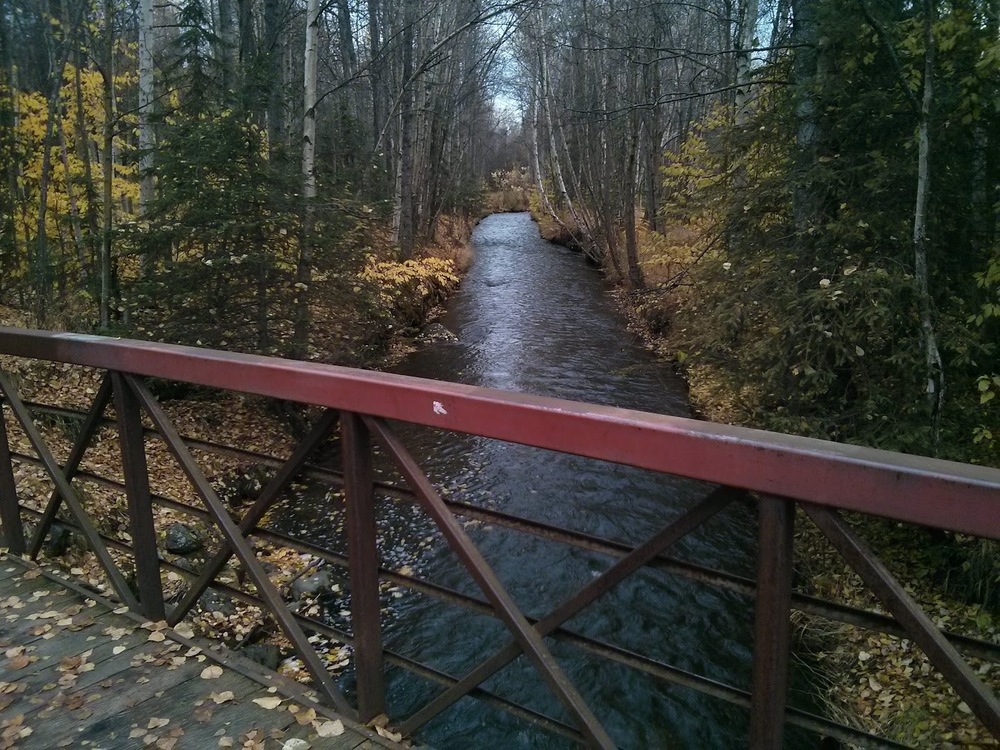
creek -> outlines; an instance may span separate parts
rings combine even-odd
[[[528,213],[489,215],[473,235],[474,263],[441,321],[458,340],[426,344],[396,368],[404,374],[682,416],[690,414],[682,381],[630,337],[599,273],[577,253],[543,240]],[[471,436],[400,425],[400,434],[427,474],[447,497],[631,545],[643,542],[712,489],[703,483]],[[644,568],[568,622],[568,628],[709,678],[747,689],[750,681],[753,603],[745,596]],[[621,748],[746,748],[748,716],[746,710],[591,656],[567,644],[546,639],[556,658]],[[539,618],[611,565],[609,558],[510,530],[469,523],[465,527],[525,614]],[[385,647],[459,677],[510,640],[500,622],[406,590],[395,593],[385,618]],[[412,506],[383,499],[379,506],[383,564],[391,568],[408,565],[422,578],[479,597],[478,588],[428,520]],[[573,743],[479,701],[466,697],[424,727],[415,738],[443,750],[571,747]],[[685,560],[752,578],[755,558],[755,517],[750,506],[733,505],[676,545],[671,554]],[[489,691],[565,721],[566,714],[523,655],[484,684]],[[389,668],[386,679],[390,716],[407,716],[441,688],[400,669]],[[314,520],[300,519],[317,542],[326,536]],[[393,478],[384,465],[379,474]]]

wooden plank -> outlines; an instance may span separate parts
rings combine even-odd
[[[49,750],[56,747],[80,745],[79,738],[85,732],[92,736],[103,735],[106,726],[115,724],[115,718],[159,693],[164,693],[188,680],[197,678],[203,666],[196,662],[190,662],[184,667],[171,671],[154,667],[146,667],[130,670],[129,675],[135,677],[126,681],[126,686],[96,687],[82,694],[84,699],[83,707],[67,711],[55,711],[34,724],[34,732],[24,741],[23,750]],[[93,700],[87,700],[91,695],[98,696]]]
[[[29,592],[42,588],[54,591],[65,591],[42,576],[31,580],[24,578],[25,569],[20,565],[11,563],[7,560],[1,560],[0,564],[9,563],[0,568],[0,596],[9,594],[20,595],[24,592]]]
[[[345,726],[344,733],[336,737],[318,737],[316,730],[312,725],[304,725],[293,724],[285,733],[285,740],[296,738],[305,740],[309,743],[311,748],[326,750],[355,750],[370,741],[365,735],[360,734]],[[327,720],[323,717],[318,717],[321,723]],[[371,745],[379,750],[383,750],[381,746]]]
[[[8,640],[14,643],[22,643],[35,639],[29,632],[47,624],[54,624],[55,618],[40,618],[39,615],[49,612],[65,613],[72,606],[81,602],[64,591],[46,592],[41,590],[39,596],[34,596],[30,590],[21,589],[18,594],[0,595],[0,640]]]
[[[210,730],[197,739],[190,735],[198,734],[194,729],[201,726],[197,720],[198,710],[212,703],[210,694],[231,691],[237,700],[253,692],[257,686],[242,676],[225,673],[218,679],[206,680],[199,677],[201,667],[182,682],[155,692],[128,709],[99,720],[72,736],[76,745],[83,745],[88,742],[103,748],[130,748],[142,746],[147,736],[159,738],[178,737],[178,748],[215,747],[218,740],[211,740],[218,728],[214,716]],[[133,737],[141,729],[146,731]],[[180,729],[182,734],[174,734]]]
[[[274,739],[284,736],[284,731],[293,721],[293,716],[285,710],[266,710],[251,701],[256,698],[281,696],[268,694],[262,687],[246,677],[228,671],[218,680],[212,680],[209,686],[195,686],[197,691],[180,697],[190,705],[189,714],[195,717],[195,721],[188,721],[183,739],[179,746],[185,748],[216,747],[220,736],[232,737],[237,748],[244,745],[239,739],[249,732],[258,730]],[[211,698],[211,694],[218,694],[230,689],[234,694],[233,698],[220,704]],[[168,697],[170,701],[178,700],[173,690]]]
[[[0,719],[8,719],[18,714],[30,715],[43,710],[57,695],[71,689],[77,673],[76,668],[69,665],[87,665],[87,659],[81,656],[91,644],[66,637],[58,637],[48,640],[37,641],[40,651],[26,651],[29,656],[39,659],[24,669],[7,672],[7,677],[16,683],[18,690],[17,699],[0,711]]]
[[[316,710],[316,723],[339,718],[329,708],[309,702],[307,689],[226,651],[205,650],[203,645],[167,631],[162,642],[132,614],[110,611],[117,604],[84,591],[70,583],[72,594],[46,573],[25,580],[19,561],[7,560],[9,567],[0,574],[0,627],[8,634],[0,642],[4,647],[21,645],[36,660],[17,669],[0,672],[0,721],[17,718],[34,731],[17,743],[22,750],[68,747],[137,748],[152,736],[152,741],[176,739],[175,750],[214,748],[220,736],[231,736],[239,747],[249,732],[258,731],[256,738],[278,747],[293,737],[306,739],[315,750],[354,750],[361,747],[376,749],[400,747],[343,718],[345,732],[337,737],[319,738],[313,721],[301,727],[288,707],[295,705],[300,712]],[[202,670],[219,662],[226,667],[218,679],[201,679]],[[255,698],[282,698],[281,707],[269,710],[253,702]],[[217,705],[210,695],[231,691],[233,697]],[[43,619],[36,615],[50,612],[56,613]]]

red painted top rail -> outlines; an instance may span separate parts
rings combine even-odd
[[[125,339],[0,327],[0,353],[150,376],[368,414],[565,452],[834,507],[1000,539],[1000,470],[708,422],[390,374],[292,360]]]

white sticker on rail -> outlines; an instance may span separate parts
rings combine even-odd
[[[442,403],[438,401],[433,401],[433,410],[435,414],[443,415],[447,415],[447,411]]]

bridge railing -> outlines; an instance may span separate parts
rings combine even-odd
[[[94,368],[104,375],[66,457],[58,462],[36,422],[39,413],[73,414],[59,405],[24,402],[13,379],[0,369],[0,520],[4,542],[11,551],[36,557],[57,518],[84,537],[122,603],[152,619],[180,623],[210,587],[261,607],[274,619],[299,656],[322,697],[344,714],[367,722],[385,711],[385,666],[400,666],[443,686],[421,709],[395,720],[396,729],[411,734],[466,695],[484,699],[525,720],[594,747],[615,747],[615,742],[544,640],[556,638],[588,653],[748,709],[750,745],[756,748],[780,748],[786,723],[863,747],[898,747],[902,745],[786,705],[793,610],[913,640],[993,737],[1000,738],[1000,704],[965,656],[1000,663],[999,645],[941,630],[843,517],[855,513],[1000,540],[1000,471],[966,465],[693,420],[318,364],[105,337],[0,328],[0,354]],[[389,420],[491,438],[709,482],[719,486],[636,548],[444,497],[409,452]],[[755,601],[752,673],[749,689],[727,685],[574,631],[565,623],[642,568],[657,570],[748,595]],[[144,380],[154,378],[314,405],[323,411],[301,442],[284,460],[183,437]],[[464,676],[452,676],[385,648],[382,637],[380,579],[500,620],[511,640]],[[458,519],[478,520],[609,556],[615,563],[542,618],[526,617]],[[471,596],[381,565],[376,526],[376,494],[416,505],[427,514],[478,586],[479,595]],[[254,539],[300,549],[349,571],[351,627],[342,629],[291,609],[254,552]],[[794,592],[792,557],[797,508],[819,529],[879,600],[885,613],[855,609]],[[670,547],[738,499],[753,502],[758,510],[757,580],[695,566],[670,556]],[[344,488],[346,555],[268,528],[261,522],[297,478],[305,474]],[[160,559],[157,549],[156,506],[184,512],[214,525],[223,540],[212,558],[194,574]],[[234,519],[196,459],[194,449],[240,455],[276,469],[249,509]],[[520,655],[525,655],[571,718],[566,722],[492,694],[483,683]],[[127,498],[127,535],[109,535],[90,517],[73,481],[76,476],[121,490]],[[151,435],[165,444],[201,502],[200,507],[152,492],[145,439]],[[310,631],[351,645],[357,681],[356,702],[348,702],[310,641]],[[95,474],[81,466],[89,445],[111,418],[104,415],[111,405],[120,445],[124,481]],[[55,487],[41,505],[28,499],[32,489],[19,486],[17,465],[41,466]],[[332,433],[339,433],[343,468],[337,473],[309,462]],[[372,448],[377,445],[405,482],[391,485],[375,479]],[[177,602],[164,602],[163,574],[183,574],[191,583]],[[253,587],[227,587],[218,575],[234,557]],[[31,452],[11,451],[11,429],[31,445]],[[119,564],[124,552],[132,559],[131,577]]]

